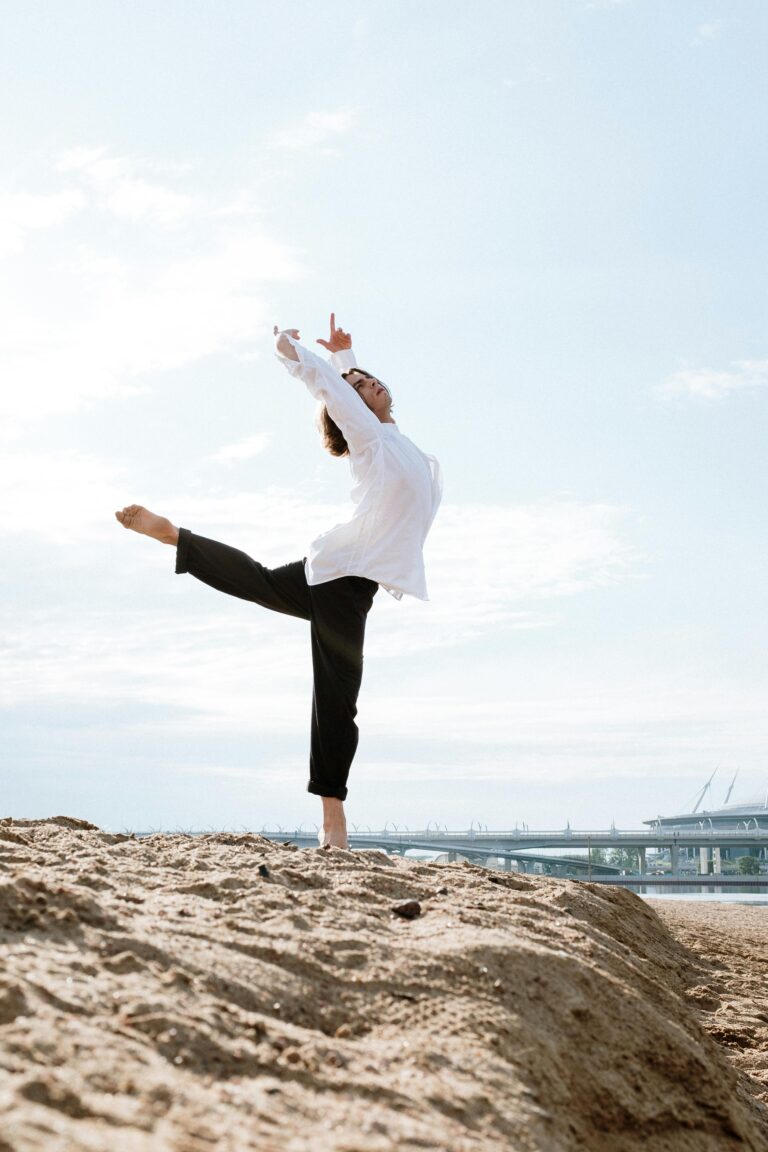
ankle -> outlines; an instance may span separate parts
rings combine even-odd
[[[324,828],[346,826],[346,821],[344,812],[330,816],[324,813],[323,822]]]
[[[343,802],[337,798],[321,796],[323,807],[323,827],[325,831],[346,828],[346,822]]]

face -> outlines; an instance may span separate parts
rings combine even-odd
[[[353,370],[344,376],[347,381],[358,393],[368,407],[380,418],[388,414],[392,403],[391,395],[386,387],[377,378],[356,370]]]

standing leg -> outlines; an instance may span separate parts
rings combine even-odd
[[[358,742],[358,728],[355,720],[363,667],[363,648],[366,618],[378,587],[375,582],[361,577],[343,577],[310,587],[312,633],[313,689],[309,791],[323,797],[324,817],[324,842],[346,847],[347,841],[343,803],[347,795],[347,780]]]

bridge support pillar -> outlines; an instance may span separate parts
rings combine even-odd
[[[646,847],[641,845],[638,849],[638,857],[639,873],[643,876],[646,872]]]
[[[670,863],[671,873],[675,875],[679,874],[679,849],[678,845],[674,844],[670,846]]]
[[[709,850],[705,845],[699,849],[699,875],[705,875],[709,874]]]
[[[719,845],[713,848],[713,872],[719,875],[722,871],[721,849]]]
[[[508,855],[503,858],[503,868],[505,872],[511,872],[511,859]]]

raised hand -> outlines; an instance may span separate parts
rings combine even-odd
[[[331,312],[330,319],[330,337],[328,341],[318,337],[316,342],[320,344],[332,353],[350,349],[352,345],[352,339],[351,334],[347,333],[340,327],[336,327],[335,320],[335,314]]]
[[[284,333],[290,336],[298,341],[300,338],[299,330],[294,328],[282,330],[283,331],[279,330],[276,324],[273,329],[273,333],[276,337],[280,334]]]

